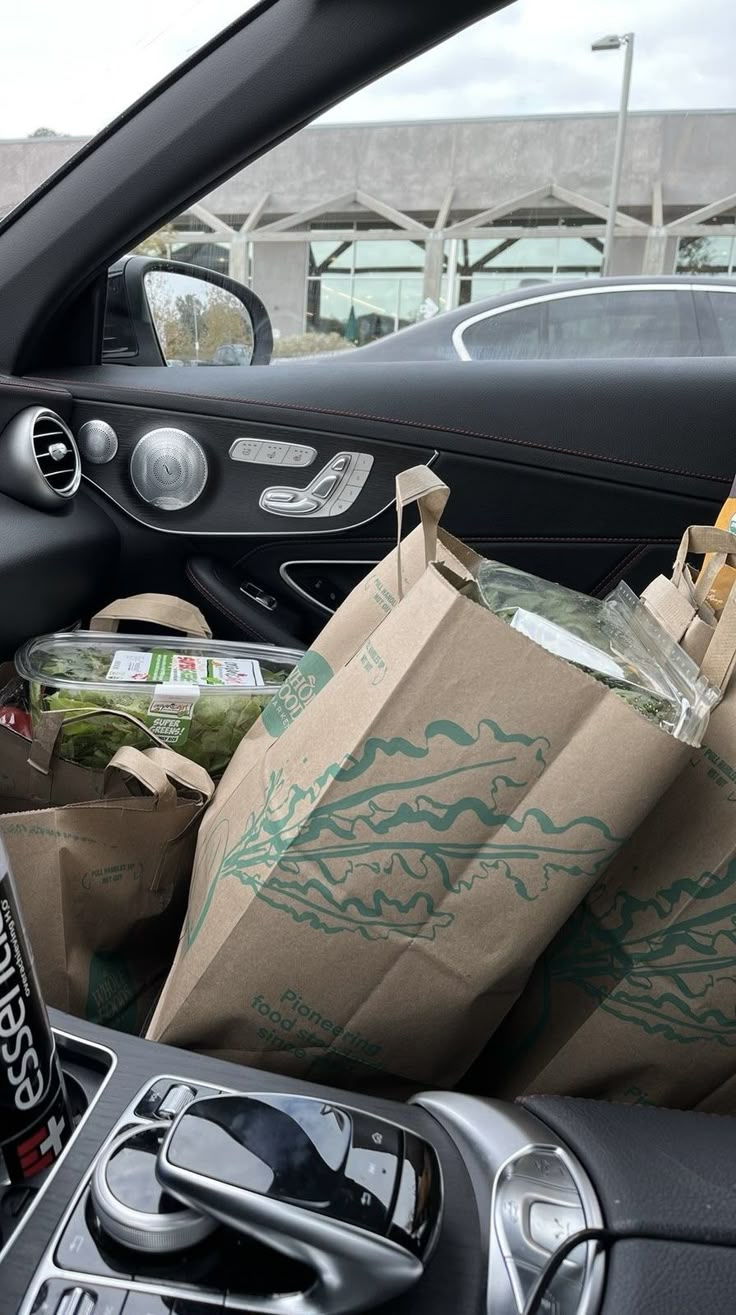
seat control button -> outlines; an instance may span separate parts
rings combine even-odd
[[[353,501],[353,497],[346,491],[345,494],[335,499],[331,504],[329,514],[333,516],[341,515],[349,509]]]
[[[350,459],[347,454],[340,454],[334,458],[330,464],[330,469],[337,473],[344,473],[348,467]]]
[[[288,516],[300,516],[309,515],[318,510],[321,506],[320,502],[309,494],[298,490],[280,489],[267,489],[262,496],[260,504],[263,509],[268,512]]]
[[[295,515],[307,515],[318,509],[320,505],[316,499],[310,496],[302,496],[289,505],[289,513]]]
[[[315,497],[321,499],[327,499],[335,490],[339,481],[339,476],[335,473],[331,473],[318,478],[315,483],[311,486],[310,493]]]

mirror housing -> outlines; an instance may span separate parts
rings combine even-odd
[[[166,333],[153,291],[152,276],[159,276],[159,288],[169,275],[171,294],[175,302],[177,277],[181,280],[181,299],[192,301],[192,280],[203,285],[201,313],[205,318],[209,307],[216,300],[226,312],[225,323],[228,324],[227,301],[237,302],[250,332],[239,335],[240,340],[232,341],[234,335],[216,346],[210,358],[177,360],[176,364],[208,365],[266,365],[270,362],[273,345],[272,327],[267,310],[258,296],[245,286],[214,270],[156,257],[129,254],[109,269],[101,362],[109,364],[144,365],[169,365],[175,358],[166,356]],[[229,323],[234,324],[234,316],[229,315]],[[195,314],[195,338],[198,342]]]

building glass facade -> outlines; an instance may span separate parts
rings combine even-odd
[[[683,274],[698,274],[729,275],[736,274],[736,237],[711,236],[681,237],[678,243],[676,267],[676,272]]]
[[[309,261],[307,279],[306,330],[322,333],[337,333],[349,341],[359,344],[376,339],[416,321],[422,300],[425,242],[392,237],[388,240],[361,240],[356,227],[356,241],[312,241],[309,245]]]

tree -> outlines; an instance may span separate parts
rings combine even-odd
[[[704,237],[685,238],[680,240],[677,257],[678,272],[692,274],[712,272],[714,262],[717,263],[717,259],[714,255],[712,248],[712,239]]]
[[[146,238],[135,248],[135,253],[170,259],[171,244],[177,240],[176,232],[171,225],[166,225]]]
[[[252,351],[252,334],[246,314],[240,302],[230,293],[223,289],[211,286],[200,328],[200,353],[202,359],[211,360],[218,347],[228,344],[241,344]]]
[[[31,135],[32,138],[54,138],[62,135],[54,130],[44,127],[38,127]]]

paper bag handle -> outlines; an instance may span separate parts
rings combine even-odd
[[[732,676],[736,662],[736,587],[731,589],[712,638],[701,663],[701,670],[704,676],[720,689],[725,690]]]
[[[29,765],[44,776],[50,776],[52,761],[56,753],[60,736],[65,725],[102,717],[120,719],[147,735],[153,744],[163,749],[169,747],[146,724],[133,715],[122,710],[100,708],[87,710],[70,716],[62,712],[45,712],[34,729],[34,736],[30,747],[28,761]]]
[[[215,783],[203,767],[173,750],[169,748],[154,747],[143,752],[147,759],[163,769],[169,779],[178,785],[201,796],[204,803],[210,802],[215,790]]]
[[[90,631],[116,632],[121,621],[148,623],[192,637],[212,639],[212,632],[200,610],[192,604],[174,596],[152,593],[145,593],[115,601],[96,613],[90,621]]]
[[[450,493],[448,486],[428,466],[420,465],[399,473],[396,478],[398,596],[403,598],[403,579],[401,565],[401,543],[403,510],[414,502],[418,503],[424,538],[426,566],[436,559],[439,523]]]
[[[156,806],[162,809],[175,808],[177,803],[177,793],[175,784],[169,778],[163,766],[152,759],[149,755],[151,751],[141,751],[126,745],[118,749],[111,759],[104,772],[103,789],[103,797],[107,796],[117,773],[132,777],[156,799]]]
[[[734,558],[732,564],[736,565],[736,536],[728,531],[711,526],[691,526],[684,532],[673,567],[672,581],[678,588],[682,580],[688,554],[709,555],[711,559],[704,566],[699,575],[693,591],[693,600],[698,608],[704,602],[717,573],[729,558]]]

